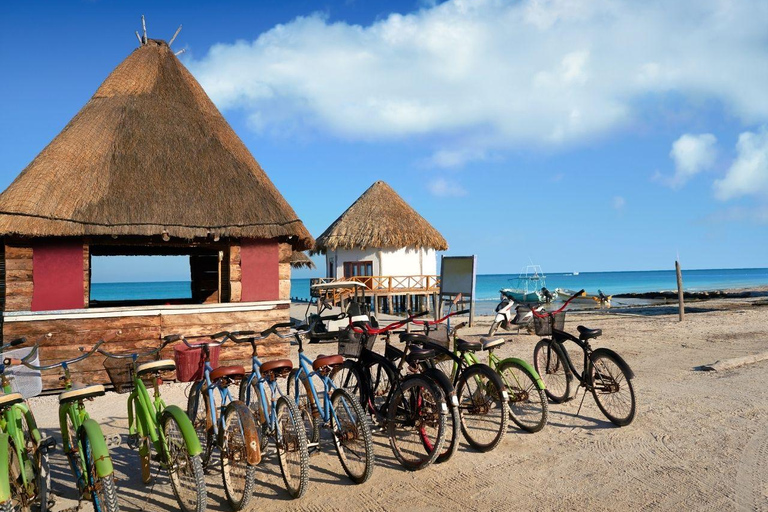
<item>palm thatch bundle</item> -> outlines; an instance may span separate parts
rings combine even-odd
[[[191,74],[176,57],[164,41],[150,39],[131,54],[111,73],[88,102],[55,139],[31,162],[0,197],[0,235],[16,234],[25,236],[160,235],[189,239],[206,236],[272,238],[290,241],[296,249],[309,249],[314,241],[297,216]]]
[[[316,241],[312,254],[324,253],[338,249],[344,249],[376,247],[399,248],[403,247],[428,248],[443,251],[448,249],[448,245],[444,237],[397,194],[389,185],[382,181],[377,181],[358,198]]]
[[[290,262],[291,268],[305,268],[312,269],[316,268],[314,263],[304,252],[298,251],[293,251],[291,257]]]

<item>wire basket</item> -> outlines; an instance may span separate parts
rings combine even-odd
[[[128,358],[122,359],[106,358],[103,365],[108,374],[109,378],[117,393],[128,393],[132,392],[134,388],[133,375],[133,358]],[[155,361],[159,360],[159,354],[154,354],[156,355],[139,357],[136,362],[136,367],[144,363]],[[149,386],[153,385],[151,374],[142,378],[145,385]]]
[[[439,345],[446,348],[450,349],[451,342],[451,338],[449,334],[448,327],[445,323],[441,323],[435,325],[431,327],[429,332],[426,334],[429,341]]]
[[[338,354],[346,357],[359,358],[364,343],[368,350],[372,349],[376,340],[377,336],[373,335],[367,335],[355,332],[349,327],[348,327],[339,332],[338,350]]]
[[[561,331],[564,329],[565,315],[565,311],[563,311],[558,313],[550,314],[543,318],[534,315],[534,326],[536,335],[542,335],[547,336],[552,334],[553,329]]]
[[[6,367],[5,372],[5,376],[9,379],[12,391],[21,393],[25,399],[39,395],[43,389],[41,372],[38,370],[34,370],[22,365]],[[0,357],[6,358],[21,359],[27,356],[32,349],[30,348],[22,348],[1,353]],[[39,351],[34,358],[28,362],[35,366],[39,366]]]

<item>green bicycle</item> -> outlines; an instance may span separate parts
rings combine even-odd
[[[112,462],[104,436],[99,424],[89,417],[83,401],[106,394],[103,385],[73,387],[69,366],[90,357],[106,340],[101,340],[88,351],[81,348],[83,355],[73,359],[43,366],[34,365],[30,363],[36,356],[39,349],[39,342],[34,345],[31,352],[20,360],[11,360],[11,364],[23,364],[29,368],[42,371],[60,367],[65,374],[60,378],[66,390],[59,395],[59,419],[64,451],[74,476],[81,498],[93,501],[95,512],[115,512],[119,510]]]
[[[159,347],[145,353],[115,354],[99,348],[98,352],[107,357],[104,364],[117,393],[130,393],[127,400],[130,446],[138,449],[143,484],[148,484],[151,480],[150,462],[152,447],[157,454],[157,459],[162,467],[168,471],[173,490],[182,512],[204,512],[207,505],[207,496],[201,456],[202,448],[191,421],[180,407],[174,405],[166,406],[160,394],[159,386],[162,372],[176,371],[174,360],[156,360],[161,350],[180,336],[166,336]],[[144,380],[150,380],[154,389],[154,399],[151,399]]]
[[[435,365],[452,379],[459,369],[459,364],[462,359],[469,366],[479,363],[475,350],[489,351],[488,365],[500,376],[508,395],[508,411],[511,419],[519,428],[532,433],[542,430],[548,421],[548,404],[545,392],[545,385],[533,366],[521,359],[513,357],[501,359],[493,352],[505,343],[504,338],[481,338],[481,342],[467,342],[457,343],[457,331],[467,325],[465,321],[452,328],[443,326],[447,331],[447,340],[454,348],[450,357],[441,346],[433,343],[425,343],[430,348],[438,348],[438,354],[443,353]],[[433,321],[415,321],[424,326],[427,334],[448,318],[462,312],[454,312],[439,320]],[[459,344],[465,350],[460,350]]]
[[[50,476],[48,454],[55,446],[55,440],[50,437],[43,437],[38,428],[35,419],[22,394],[14,391],[10,380],[6,374],[6,368],[12,364],[12,359],[0,359],[0,379],[3,392],[0,396],[0,467],[8,470],[0,472],[0,510],[7,512],[20,510],[29,512],[33,504],[37,504],[41,512],[48,510],[48,493],[50,486]],[[6,348],[20,345],[25,342],[26,338],[18,338],[0,347],[0,356]]]

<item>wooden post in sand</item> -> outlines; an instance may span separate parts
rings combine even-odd
[[[679,321],[683,322],[684,318],[684,297],[681,268],[680,264],[678,259],[675,263],[676,270],[678,291],[679,307]]]

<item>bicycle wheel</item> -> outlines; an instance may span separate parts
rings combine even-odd
[[[299,369],[293,369],[289,374],[287,381],[287,396],[295,400],[305,427],[308,442],[315,443],[319,443],[320,431],[320,423],[310,386],[308,377],[303,372],[299,379],[300,382],[297,390],[295,388],[295,379]]]
[[[206,382],[200,381],[192,384],[189,394],[186,414],[190,419],[197,434],[203,450],[201,454],[201,460],[203,467],[207,467],[210,461],[214,443],[213,436],[213,417],[211,414],[207,393],[202,392]]]
[[[369,378],[370,387],[369,391],[371,396],[367,398],[369,408],[373,408],[372,412],[383,417],[386,417],[386,403],[389,396],[392,384],[395,380],[395,375],[391,368],[388,364],[378,360],[373,359],[367,364],[366,368]]]
[[[352,396],[356,398],[365,406],[367,406],[364,401],[363,390],[358,362],[351,360],[346,360],[340,365],[335,367],[330,376],[332,380],[337,388],[344,389]]]
[[[38,504],[40,512],[48,510],[48,498],[50,486],[50,471],[47,450],[40,448],[31,431],[37,427],[31,412],[25,413],[15,408],[12,413],[17,415],[17,425],[22,433],[24,446],[20,447],[24,459],[19,461],[13,439],[9,437],[9,481],[11,488],[12,503],[15,509],[29,510],[34,503]],[[22,469],[25,473],[29,483],[24,485],[22,477]]]
[[[545,393],[550,400],[555,403],[561,403],[565,401],[570,397],[571,389],[571,382],[573,377],[567,364],[561,348],[557,343],[547,339],[543,339],[536,344],[534,351],[534,365],[535,369],[542,379],[545,385]]]
[[[611,352],[597,352],[592,354],[593,384],[592,393],[601,412],[613,423],[618,426],[627,426],[633,421],[636,410],[635,395],[631,377],[625,373],[617,358]]]
[[[67,423],[66,432],[62,432],[64,443],[63,450],[67,457],[72,473],[75,478],[78,489],[80,493],[86,492],[86,480],[84,472],[84,467],[82,466],[81,449],[80,443],[77,432],[72,422],[71,417],[67,413]]]
[[[448,461],[456,452],[459,446],[460,422],[459,409],[449,396],[455,396],[452,382],[447,376],[443,378],[436,378],[428,373],[426,376],[434,381],[440,393],[440,399],[446,403],[447,407],[445,437],[442,451],[435,462],[439,464]],[[434,440],[423,437],[424,448],[429,451],[434,444]],[[425,364],[422,362],[422,374],[426,369]],[[448,361],[452,368],[454,363],[452,359]],[[440,362],[436,363],[433,361],[434,366],[438,367]]]
[[[331,416],[331,425],[334,437],[334,442],[339,459],[344,470],[355,483],[359,484],[368,480],[372,473],[374,465],[374,452],[372,434],[363,409],[359,402],[344,389],[336,389],[331,396],[331,403],[333,412]]]
[[[207,505],[207,496],[204,473],[200,455],[191,456],[183,436],[181,427],[174,416],[164,413],[161,419],[167,459],[166,464],[173,490],[182,512],[205,512]]]
[[[268,386],[260,384],[255,377],[251,380],[245,379],[241,380],[239,391],[239,400],[247,406],[253,415],[259,437],[260,448],[263,454],[267,447],[269,438],[268,435],[269,428],[267,419],[269,415],[269,409],[263,412],[261,396],[262,390],[266,395],[267,408],[271,402],[270,398],[271,392]]]
[[[277,401],[276,408],[276,442],[279,462],[286,487],[293,498],[298,498],[304,495],[308,486],[309,458],[306,434],[302,424],[300,414],[295,403],[282,395]]]
[[[226,496],[231,507],[235,510],[241,510],[246,506],[252,497],[255,483],[256,465],[248,463],[248,456],[249,448],[247,440],[247,432],[256,432],[256,426],[253,417],[242,402],[232,402],[226,408],[224,412],[220,462]]]
[[[442,451],[446,429],[446,403],[440,400],[441,392],[432,381],[420,376],[414,376],[404,380],[396,390],[387,408],[387,429],[391,447],[396,458],[407,470],[413,471],[422,469],[433,463]],[[431,450],[425,449],[424,438],[432,440]]]
[[[498,375],[485,364],[475,364],[462,371],[457,387],[457,394],[462,432],[468,443],[474,448],[480,451],[485,452],[492,450],[502,441],[507,429],[507,409],[506,402],[503,397],[503,385]]]
[[[548,419],[548,405],[545,391],[538,388],[535,375],[531,374],[526,367],[516,361],[506,360],[496,369],[509,394],[508,403],[510,417],[517,426],[528,432],[538,432],[544,428]]]
[[[104,477],[100,477],[97,472],[91,442],[85,430],[81,427],[80,440],[85,461],[88,484],[91,491],[91,499],[93,503],[95,512],[116,512],[119,510],[118,505],[118,501],[113,474]]]

